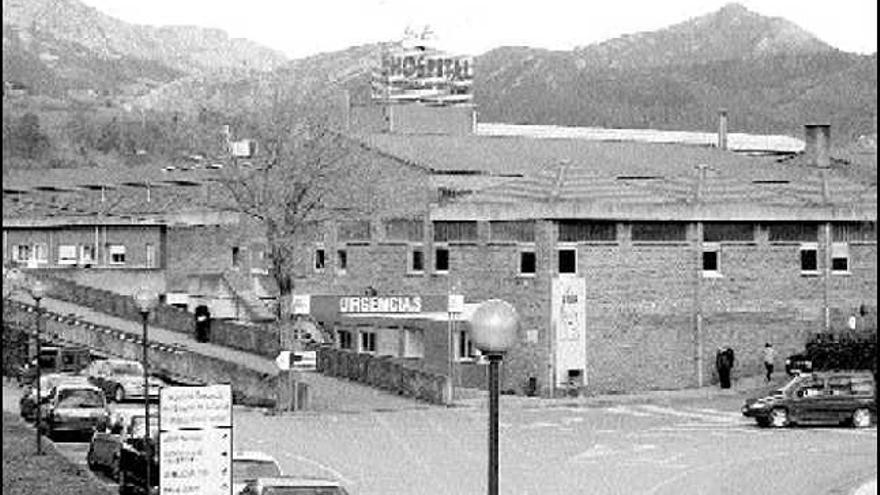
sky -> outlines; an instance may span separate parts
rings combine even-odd
[[[478,55],[498,46],[515,45],[564,50],[636,32],[655,30],[720,9],[728,0],[445,0],[436,2],[403,0],[320,0],[307,2],[284,0],[81,0],[104,13],[130,23],[154,25],[192,25],[222,29],[234,37],[246,38],[282,52],[292,59],[373,42],[399,40],[408,26],[419,31],[428,24],[434,33],[433,46],[458,54]],[[877,52],[877,0],[740,0],[741,5],[762,15],[785,17],[831,45],[846,51],[865,53]]]

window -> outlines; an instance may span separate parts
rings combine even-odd
[[[852,395],[852,385],[849,377],[837,376],[833,376],[828,378],[827,382],[829,394],[833,396],[846,395]]]
[[[240,266],[241,261],[240,256],[240,249],[238,246],[234,246],[231,248],[232,260],[232,267],[235,268],[239,268]]]
[[[369,331],[361,331],[360,334],[360,352],[370,352],[368,353],[376,352],[376,333]]]
[[[632,224],[632,242],[679,242],[686,241],[686,232],[687,224],[682,222],[636,222]]]
[[[420,219],[390,219],[385,222],[386,240],[399,241],[422,242],[424,239],[424,222]]]
[[[848,243],[844,242],[836,242],[831,245],[831,272],[840,274],[845,273],[849,273],[849,256]]]
[[[341,222],[338,226],[338,242],[369,243],[371,235],[370,222],[367,220],[357,220],[353,221],[347,221]]]
[[[316,272],[320,272],[324,270],[325,266],[325,251],[323,247],[317,247],[314,252],[314,269]]]
[[[147,243],[145,247],[146,259],[146,268],[156,268],[155,251],[155,247],[152,243]]]
[[[125,264],[126,260],[126,249],[124,245],[113,244],[109,245],[110,264]]]
[[[353,349],[352,334],[349,330],[337,330],[337,334],[339,346],[340,349],[345,349],[349,350]]]
[[[520,256],[520,262],[519,273],[522,275],[534,275],[536,272],[536,253],[532,250],[523,250],[519,252]]]
[[[446,273],[449,269],[449,249],[446,247],[437,247],[435,250],[435,272],[441,272]]]
[[[80,248],[80,262],[84,264],[90,264],[94,262],[95,258],[95,245],[81,245]]]
[[[434,242],[457,242],[476,241],[478,237],[477,234],[477,221],[438,221],[434,223]]]
[[[577,272],[577,251],[573,248],[563,248],[558,250],[558,273],[563,274],[573,274]]]
[[[347,268],[347,251],[344,249],[338,249],[337,252],[337,271],[341,272],[345,272]]]
[[[43,243],[37,243],[33,245],[33,259],[40,263],[46,263],[48,259],[48,248],[47,244]]]
[[[816,243],[802,243],[800,249],[801,270],[802,274],[818,274],[818,247]]]
[[[816,242],[818,239],[818,224],[814,223],[792,222],[775,222],[767,225],[769,242]]]
[[[705,222],[703,225],[703,241],[716,243],[719,242],[754,242],[754,224],[743,222]]]
[[[407,264],[409,273],[420,273],[424,272],[424,250],[422,246],[418,245],[411,245],[408,251],[408,257]]]
[[[720,274],[720,245],[716,243],[703,243],[702,264],[703,276],[716,276]]]
[[[475,355],[473,342],[471,340],[467,331],[461,329],[456,336],[455,343],[455,358],[458,360],[474,360]]]
[[[77,262],[77,245],[60,245],[58,248],[58,265],[75,265]]]
[[[593,242],[597,241],[608,242],[613,242],[617,240],[616,223],[605,221],[585,221],[565,220],[558,223],[558,242]]]
[[[876,222],[846,222],[844,223],[834,223],[832,226],[832,241],[853,243],[856,242],[876,242]]]
[[[535,221],[493,221],[489,223],[490,227],[490,237],[491,241],[500,242],[516,242],[531,243],[535,242]]]
[[[16,245],[13,250],[13,261],[26,261],[30,260],[31,256],[31,247],[28,245]]]

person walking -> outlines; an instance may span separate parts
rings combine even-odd
[[[767,342],[765,345],[763,352],[763,360],[766,372],[766,381],[770,382],[774,368],[774,364],[776,355],[776,352],[771,343]]]
[[[716,367],[719,375],[720,387],[723,389],[729,389],[731,386],[731,382],[730,377],[733,364],[733,351],[730,347],[723,349],[719,348],[716,354]]]

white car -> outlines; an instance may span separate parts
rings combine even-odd
[[[337,481],[328,479],[287,476],[267,478],[259,478],[248,483],[242,494],[249,495],[349,495],[344,487]]]
[[[148,377],[148,391],[144,391],[143,365],[138,361],[118,359],[108,359],[94,362],[83,372],[89,377],[89,381],[94,385],[102,389],[109,400],[119,402],[135,398],[143,398],[146,392],[150,398],[158,398],[159,390],[165,384],[161,380],[152,376]]]
[[[236,495],[243,493],[248,483],[258,478],[269,477],[277,477],[282,475],[280,467],[277,461],[271,456],[262,452],[252,451],[239,451],[233,453],[232,462],[233,494]]]

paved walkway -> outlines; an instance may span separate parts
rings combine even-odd
[[[361,412],[410,409],[416,407],[431,407],[424,403],[395,395],[364,385],[346,380],[326,376],[319,373],[299,373],[300,380],[309,386],[310,411]],[[154,342],[170,345],[177,345],[195,353],[237,363],[241,365],[268,375],[275,375],[279,371],[273,359],[215,344],[197,342],[192,336],[150,325],[148,339]],[[96,311],[90,308],[54,299],[44,298],[41,306],[48,311],[64,315],[70,315],[80,320],[94,324],[108,327],[139,336],[143,334],[142,324]],[[27,304],[34,304],[28,296],[14,295],[12,299]]]

